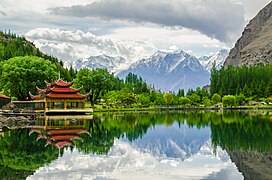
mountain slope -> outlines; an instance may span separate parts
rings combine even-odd
[[[104,55],[99,55],[97,56],[90,56],[89,58],[83,59],[79,59],[75,62],[73,63],[73,67],[77,69],[81,69],[85,67],[93,69],[98,68],[107,68],[110,72],[114,72],[118,71],[118,68],[121,68],[124,63],[126,63],[126,60],[122,57],[115,57]]]
[[[228,55],[228,51],[225,49],[223,49],[221,50],[217,53],[211,56],[202,56],[198,59],[200,63],[206,70],[210,72],[210,71],[212,67],[214,62],[216,63],[216,69],[220,69],[223,65]]]
[[[233,65],[233,66],[250,65],[255,65],[260,63],[267,64],[272,63],[272,6],[272,1],[267,6],[260,11],[249,23],[244,30],[241,36],[236,43],[234,48],[231,50],[229,55],[224,64],[224,66]]]
[[[178,89],[182,88],[186,90],[189,88],[195,88],[199,86],[203,86],[209,84],[210,75],[202,66],[197,59],[197,58],[188,54],[183,51],[172,53],[170,53],[159,51],[153,55],[149,58],[141,60],[131,65],[129,69],[121,72],[116,75],[123,79],[129,72],[131,72],[140,76],[145,79],[147,83],[156,86],[154,87],[163,91],[178,91]]]

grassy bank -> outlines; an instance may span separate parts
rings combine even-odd
[[[178,110],[182,111],[201,110],[208,110],[206,111],[213,110],[257,110],[272,109],[272,107],[271,105],[253,106],[242,106],[224,107],[217,107],[213,106],[209,107],[197,106],[192,107],[176,106],[160,106],[140,107],[134,107],[132,106],[128,107],[124,106],[116,107],[108,107],[100,105],[95,105],[94,110],[94,112],[117,112],[136,111],[161,111]],[[91,107],[89,104],[87,107]]]

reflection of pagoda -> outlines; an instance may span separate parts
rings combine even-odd
[[[45,113],[81,113],[92,112],[92,109],[85,109],[85,99],[89,94],[89,93],[85,95],[79,94],[79,92],[83,87],[77,89],[69,87],[73,85],[73,81],[71,82],[66,82],[60,79],[56,81],[51,83],[49,83],[45,81],[47,88],[45,89],[41,89],[37,87],[36,88],[39,94],[34,96],[35,95],[30,94],[30,99],[37,103],[35,104],[40,104],[41,108],[45,110]]]
[[[86,118],[92,118],[92,116],[64,116],[60,117],[56,116],[52,116],[50,117],[46,116],[45,119],[41,119],[36,122],[34,126],[28,126],[28,128],[30,128],[29,136],[33,133],[38,133],[37,140],[38,141],[41,139],[46,139],[46,143],[45,146],[51,145],[59,148],[60,149],[64,147],[65,146],[73,146],[73,142],[71,142],[75,139],[78,139],[83,140],[80,136],[80,134],[84,133],[90,135],[89,132],[84,129],[86,125],[86,121],[91,120]]]

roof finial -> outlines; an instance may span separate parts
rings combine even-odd
[[[58,79],[60,79],[60,70],[58,74]]]

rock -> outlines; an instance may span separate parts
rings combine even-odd
[[[262,9],[249,23],[244,30],[241,36],[236,43],[234,48],[230,52],[224,64],[225,67],[229,65],[235,66],[250,65],[254,65],[262,63],[263,64],[268,64],[272,63],[272,6],[272,1],[267,6]]]

